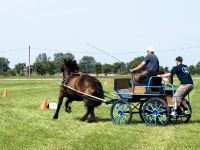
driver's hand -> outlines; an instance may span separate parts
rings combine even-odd
[[[156,75],[159,77],[161,77],[161,75]]]
[[[130,72],[133,73],[135,71],[132,69],[130,69]]]

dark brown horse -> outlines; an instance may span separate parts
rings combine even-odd
[[[66,112],[70,113],[72,108],[68,105],[73,101],[84,101],[86,108],[87,106],[87,111],[85,115],[79,120],[84,121],[85,121],[90,113],[91,117],[88,121],[89,123],[94,122],[95,122],[95,119],[94,108],[100,105],[101,105],[102,101],[98,100],[93,100],[86,96],[75,91],[71,90],[63,85],[65,85],[83,93],[104,99],[104,94],[103,90],[102,85],[97,78],[94,77],[87,74],[81,74],[77,72],[79,68],[76,61],[74,60],[67,60],[69,61],[64,60],[64,64],[60,67],[62,72],[63,72],[63,81],[61,86],[60,87],[59,97],[58,104],[55,114],[52,119],[57,119],[60,108],[62,104],[63,98],[66,96],[67,100],[65,104],[66,108],[65,107]]]

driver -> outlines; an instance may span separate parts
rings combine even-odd
[[[139,83],[140,79],[142,75],[157,71],[159,71],[159,61],[157,57],[154,53],[154,48],[151,46],[147,48],[147,54],[142,63],[140,64],[136,67],[132,69],[130,69],[131,74],[132,73],[138,70],[139,70],[145,66],[143,65],[147,65],[146,69],[145,71],[134,76],[134,82],[135,84]]]

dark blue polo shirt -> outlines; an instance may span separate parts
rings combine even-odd
[[[146,61],[147,66],[146,70],[151,71],[159,71],[159,61],[157,57],[154,53],[147,55],[144,59],[145,63]]]
[[[188,66],[184,65],[185,64],[182,64],[178,65],[174,67],[173,68],[170,72],[172,75],[176,74],[182,85],[183,84],[193,84],[193,80],[192,79],[189,71]]]

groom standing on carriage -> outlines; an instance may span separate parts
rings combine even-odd
[[[173,76],[175,73],[180,81],[180,85],[176,91],[174,95],[173,103],[174,105],[175,113],[177,108],[177,103],[181,102],[182,103],[184,107],[183,107],[185,111],[185,115],[189,115],[191,113],[188,108],[187,105],[185,97],[193,90],[194,86],[194,84],[191,76],[190,73],[189,69],[187,65],[182,64],[183,60],[184,59],[180,56],[178,56],[175,60],[176,62],[176,66],[168,73],[163,74],[159,75],[156,76],[161,77],[163,78]],[[171,115],[174,116],[174,110]]]

